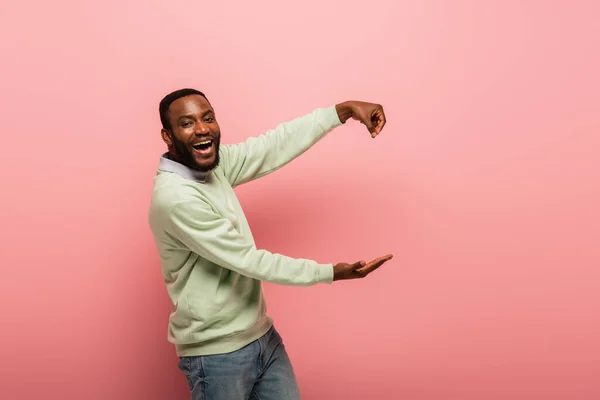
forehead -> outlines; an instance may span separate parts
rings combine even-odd
[[[210,104],[204,97],[200,95],[195,94],[180,98],[176,100],[170,105],[169,109],[169,113],[171,118],[176,119],[184,115],[197,116],[201,115],[206,112],[213,110]]]

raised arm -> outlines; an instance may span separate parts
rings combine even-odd
[[[282,167],[305,152],[332,130],[352,118],[364,124],[373,137],[380,133],[386,122],[382,107],[378,104],[356,101],[348,101],[325,108],[318,108],[309,114],[281,124],[274,129],[256,137],[252,137],[241,143],[221,146],[222,156],[222,167],[226,176],[233,188],[234,187],[266,175]]]
[[[273,172],[287,164],[302,154],[324,137],[330,131],[341,124],[335,105],[327,108],[319,108],[306,115],[281,124],[259,136],[249,138],[243,142],[235,144],[221,146],[221,165],[228,180],[233,187],[261,177]]]

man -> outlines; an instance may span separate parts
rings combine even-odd
[[[193,89],[181,89],[166,96],[160,103],[159,110],[162,127],[161,135],[169,150],[161,156],[154,184],[149,213],[149,222],[160,256],[162,272],[173,306],[169,319],[168,340],[176,345],[180,369],[186,374],[193,400],[243,400],[247,399],[276,400],[296,399],[300,397],[295,375],[281,338],[266,311],[261,280],[284,285],[309,285],[364,277],[390,259],[389,255],[367,262],[327,264],[305,259],[295,259],[256,248],[248,223],[233,191],[234,187],[266,175],[280,168],[302,154],[334,128],[353,118],[366,125],[373,138],[380,133],[386,121],[382,106],[370,103],[351,101],[315,110],[310,114],[282,124],[264,134],[233,145],[220,145],[220,130],[213,108],[203,93]]]

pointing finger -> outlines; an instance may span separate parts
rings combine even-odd
[[[373,121],[369,118],[367,116],[364,123],[372,137],[374,138],[376,135],[376,129],[374,125],[373,126]]]

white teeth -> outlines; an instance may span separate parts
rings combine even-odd
[[[212,140],[208,140],[206,141],[194,144],[193,147],[196,147],[208,144],[212,144]]]

